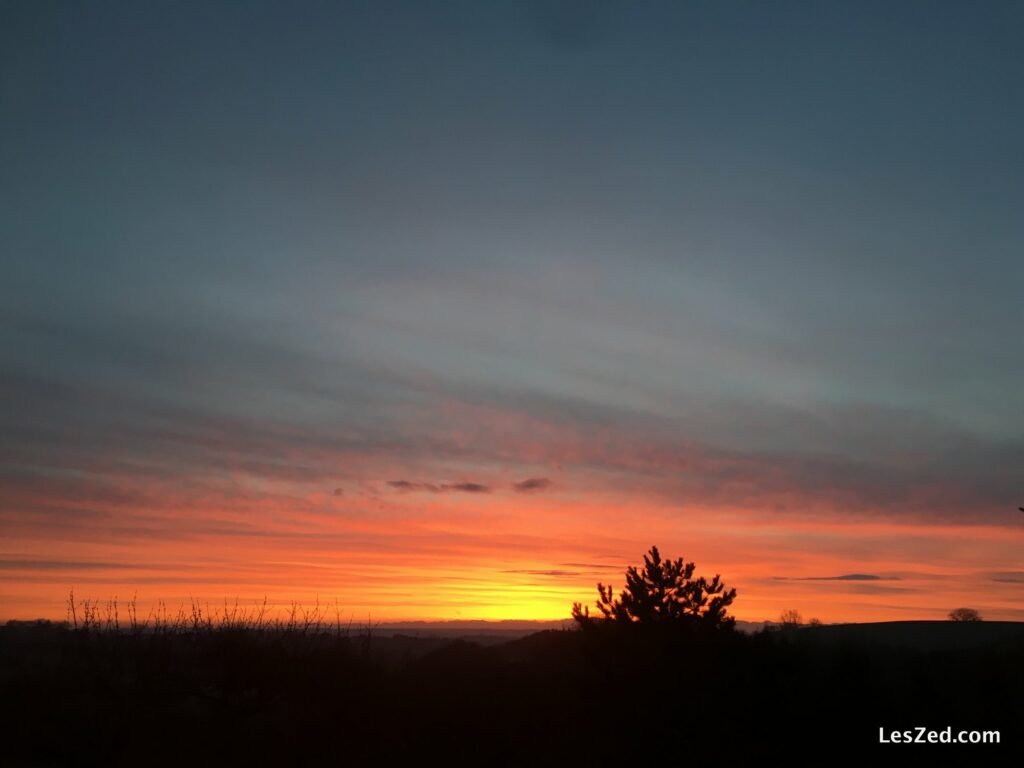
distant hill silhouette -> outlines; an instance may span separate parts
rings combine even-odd
[[[782,635],[808,644],[878,646],[885,646],[897,648],[910,648],[927,651],[974,649],[1007,645],[1024,641],[1024,622],[980,622],[962,623],[947,621],[901,621],[887,622],[803,626],[793,630],[782,630]]]

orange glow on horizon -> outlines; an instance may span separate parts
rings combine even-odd
[[[683,514],[652,499],[611,498],[598,505],[586,498],[552,492],[548,495],[459,497],[392,494],[369,506],[366,499],[311,495],[282,515],[275,501],[223,498],[208,506],[192,504],[186,516],[173,514],[173,500],[141,512],[123,511],[134,534],[113,538],[96,526],[69,526],[33,539],[21,532],[18,549],[3,548],[0,618],[64,618],[68,591],[73,587],[79,599],[126,599],[137,592],[141,613],[162,599],[170,610],[195,598],[215,608],[228,600],[252,604],[266,597],[271,605],[336,604],[353,621],[568,619],[573,602],[594,603],[597,581],[622,588],[626,566],[639,564],[652,543],[666,556],[696,561],[698,575],[720,573],[726,585],[739,591],[732,613],[743,621],[773,620],[787,607],[826,622],[943,618],[953,608],[969,604],[990,619],[1020,619],[1020,554],[1024,533],[1014,528],[776,516],[770,520],[752,511],[707,509]]]

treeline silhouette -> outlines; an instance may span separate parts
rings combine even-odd
[[[293,606],[290,620],[264,621],[254,609],[243,622],[227,606],[217,619],[189,607],[158,623],[104,621],[105,607],[83,624],[80,605],[76,624],[13,624],[0,628],[0,698],[14,705],[3,720],[5,765],[227,765],[394,764],[432,759],[443,764],[528,765],[634,764],[652,759],[712,765],[819,761],[869,750],[903,754],[906,747],[878,745],[879,729],[929,728],[1001,730],[1001,746],[913,745],[914,750],[943,749],[973,763],[1021,749],[1024,635],[1019,624],[992,622],[913,622],[885,625],[785,627],[746,635],[731,628],[717,602],[712,620],[700,620],[713,598],[731,594],[713,578],[710,591],[688,593],[706,607],[679,613],[683,620],[635,620],[615,610],[610,588],[603,588],[611,618],[578,621],[572,629],[547,631],[488,646],[467,641],[380,635],[369,624],[358,627]],[[658,559],[627,582],[666,601],[688,599],[683,592],[659,591],[657,571],[685,592],[693,574],[688,564]],[[909,625],[913,631],[944,638],[941,643],[900,642]]]

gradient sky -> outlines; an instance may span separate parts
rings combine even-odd
[[[0,618],[63,615],[65,596],[157,600],[337,600],[347,612],[377,618],[563,618],[655,545],[738,588],[737,618],[772,619],[788,607],[825,621],[939,618],[963,604],[992,619],[1024,619],[1024,259],[1024,8],[1018,3],[866,2],[62,3],[5,1],[0,15]]]

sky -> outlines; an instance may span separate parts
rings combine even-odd
[[[941,618],[963,604],[991,619],[1024,620],[1024,216],[1024,10],[1019,3],[869,2],[494,2],[90,3],[5,1],[0,8],[0,619],[64,616],[66,596],[175,606],[190,600],[333,603],[352,616],[382,619],[567,619],[574,601],[593,602],[598,581],[618,587],[651,544],[736,588],[735,616],[761,622],[791,608],[827,622]]]

